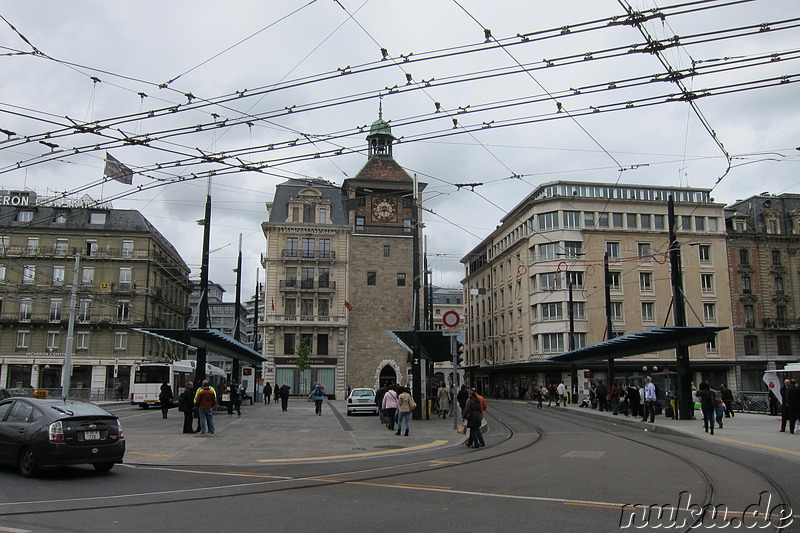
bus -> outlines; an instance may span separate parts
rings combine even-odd
[[[173,392],[173,398],[171,407],[176,405],[179,394],[184,390],[186,382],[192,381],[195,375],[196,361],[190,360],[182,360],[171,363],[143,363],[135,366],[131,391],[132,396],[131,404],[145,409],[151,406],[160,406],[159,397],[162,384],[166,381],[171,385]],[[206,363],[206,378],[212,386],[217,387],[226,381],[226,373],[220,368]]]

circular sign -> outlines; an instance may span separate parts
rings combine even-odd
[[[448,327],[452,328],[456,327],[459,323],[460,319],[459,315],[455,310],[451,310],[444,313],[442,317],[443,324]]]

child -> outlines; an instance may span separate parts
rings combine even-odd
[[[720,429],[724,428],[722,420],[725,413],[726,407],[722,399],[720,398],[716,398],[715,413],[716,421]]]

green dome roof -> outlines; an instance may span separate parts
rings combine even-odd
[[[370,135],[382,134],[385,135],[392,135],[390,125],[385,121],[381,118],[372,123],[370,130]]]

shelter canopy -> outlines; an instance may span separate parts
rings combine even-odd
[[[147,328],[135,328],[135,330],[167,340],[198,348],[204,347],[209,351],[228,358],[243,361],[253,365],[259,365],[268,360],[258,352],[216,329],[169,329]]]

